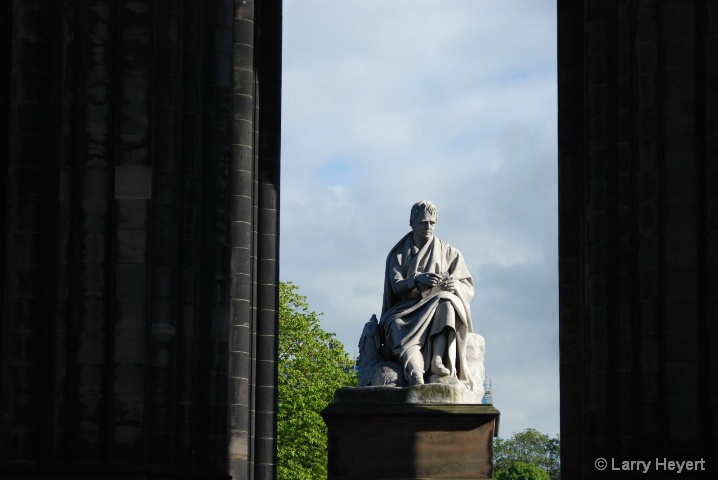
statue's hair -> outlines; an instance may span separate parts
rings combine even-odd
[[[410,217],[410,225],[412,225],[414,220],[418,216],[420,212],[424,211],[435,216],[435,217],[438,222],[438,211],[435,205],[431,201],[423,200],[416,203],[412,206]]]

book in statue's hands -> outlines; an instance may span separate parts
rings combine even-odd
[[[451,279],[451,275],[447,272],[444,272],[440,274],[442,278],[439,283],[438,283],[432,287],[422,289],[421,291],[422,299],[433,295],[443,290],[444,285]]]

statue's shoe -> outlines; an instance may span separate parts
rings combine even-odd
[[[445,376],[450,375],[451,371],[446,367],[443,364],[440,356],[436,356],[432,363],[431,368],[431,374],[439,376]]]

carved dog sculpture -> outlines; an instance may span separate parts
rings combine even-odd
[[[371,319],[365,324],[359,341],[358,378],[358,382],[359,386],[385,385],[406,386],[402,368],[400,364],[385,359],[382,354],[382,336],[376,315],[372,315]]]

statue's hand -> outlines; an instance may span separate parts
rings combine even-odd
[[[450,277],[446,278],[443,283],[441,288],[446,291],[452,292],[453,293],[457,293],[457,282],[454,278],[450,276]]]
[[[438,284],[443,279],[439,274],[428,272],[418,273],[415,277],[415,282],[417,286],[428,287],[432,287]]]

